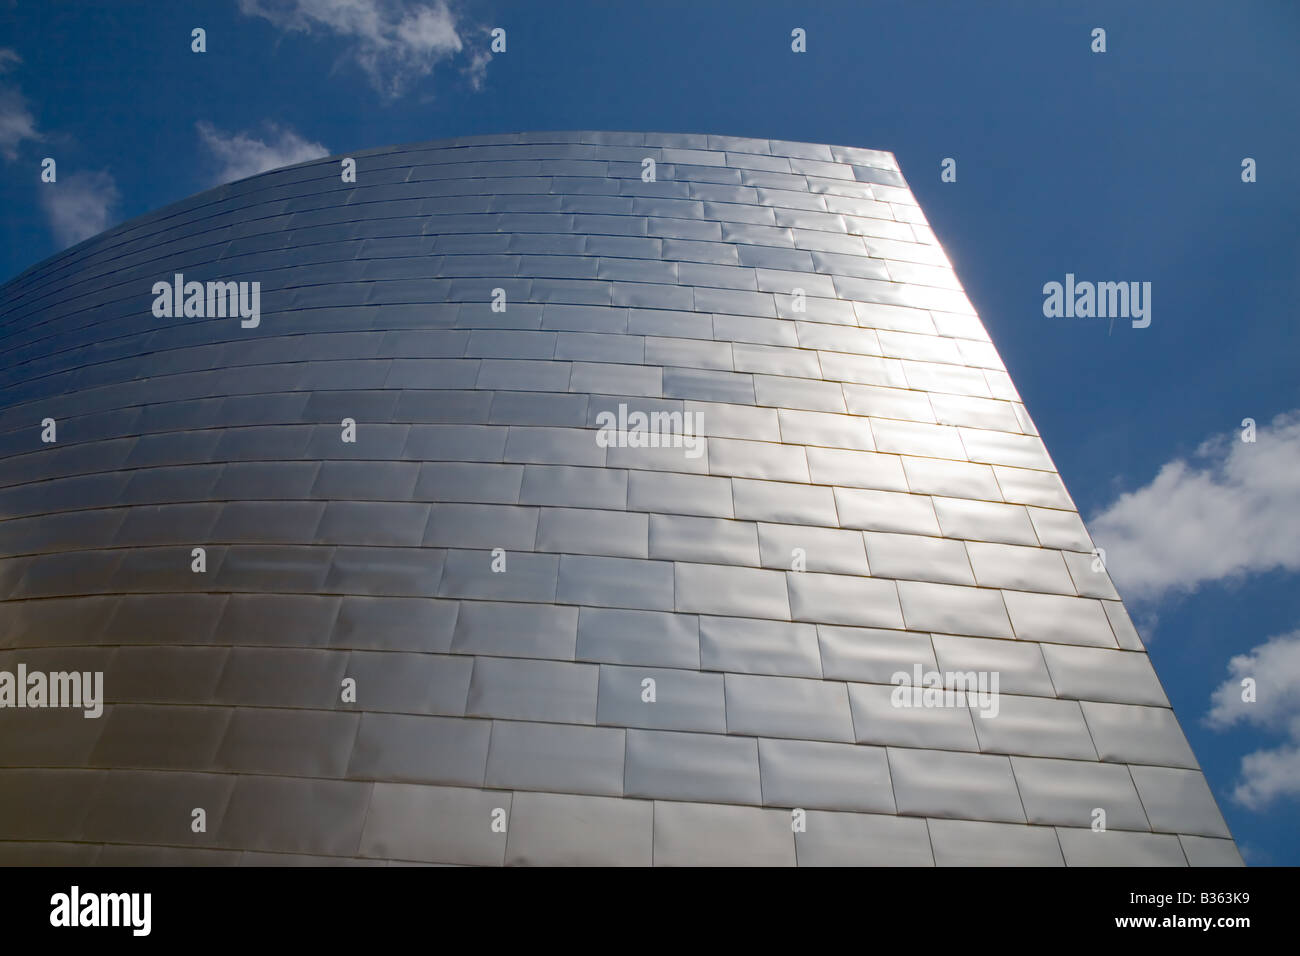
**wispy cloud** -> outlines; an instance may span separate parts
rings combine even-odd
[[[1240,777],[1232,798],[1247,808],[1260,810],[1279,798],[1300,796],[1300,630],[1274,637],[1243,655],[1233,657],[1228,664],[1230,676],[1212,695],[1213,705],[1204,722],[1219,730],[1243,724],[1282,734],[1287,740],[1277,747],[1257,750],[1243,758]],[[1242,681],[1246,678],[1254,678],[1256,699],[1252,702],[1244,701]]]
[[[121,198],[114,177],[108,171],[78,171],[59,175],[55,182],[40,183],[36,188],[52,234],[61,247],[67,247],[103,231],[113,223],[115,209]],[[37,131],[35,119],[20,91],[12,86],[0,83],[0,155],[12,163],[18,159],[20,146],[25,140],[38,141],[44,137]],[[0,74],[9,73],[23,62],[18,53],[11,48],[0,48]]]
[[[485,49],[474,51],[470,56],[469,62],[462,68],[462,73],[468,80],[472,89],[476,91],[481,89],[485,80],[487,67],[493,58],[492,54]]]
[[[106,171],[79,171],[66,175],[60,174],[57,182],[41,185],[38,190],[52,233],[62,246],[66,247],[104,231],[114,222],[114,211],[121,198],[114,178]]]
[[[323,144],[307,140],[294,131],[274,124],[267,124],[263,139],[248,131],[227,133],[202,120],[195,125],[202,143],[219,165],[213,181],[218,184],[238,180],[269,170],[296,164],[329,155],[329,151]]]
[[[1205,441],[1191,457],[1167,462],[1148,485],[1123,495],[1088,522],[1094,538],[1107,552],[1107,567],[1126,599],[1155,602],[1166,595],[1193,592],[1204,584],[1277,569],[1300,571],[1300,414],[1300,409],[1277,416],[1270,424],[1258,428],[1255,443],[1243,442],[1238,430]]]
[[[37,140],[41,137],[36,128],[34,117],[21,93],[15,88],[0,83],[0,154],[12,163],[18,156],[18,146],[25,140]],[[0,48],[0,74],[7,73],[21,63],[21,58],[14,49]]]
[[[431,73],[435,66],[464,52],[466,47],[456,15],[445,0],[428,3],[410,3],[397,0],[238,0],[242,14],[264,18],[284,31],[310,33],[319,28],[347,40],[349,53],[379,91],[391,97],[399,96],[411,83]],[[473,87],[479,88],[490,55],[471,50],[467,74]]]

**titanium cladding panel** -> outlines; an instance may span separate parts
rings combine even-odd
[[[337,156],[216,188],[123,225],[38,265],[0,289],[0,672],[102,675],[102,706],[0,709],[0,862],[84,864],[366,862],[477,864],[1239,864],[1240,857],[1132,624],[1014,387],[889,152],[716,136],[581,132],[478,137],[355,153],[356,182],[345,182]],[[243,282],[244,299],[192,297],[188,282]]]

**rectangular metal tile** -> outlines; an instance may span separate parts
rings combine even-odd
[[[725,732],[728,727],[724,704],[723,676],[683,670],[660,669],[602,664],[600,668],[598,707],[598,723],[610,725],[659,729]]]
[[[621,728],[588,727],[495,720],[492,724],[491,749],[487,756],[486,786],[496,789],[535,790],[617,796],[623,793],[625,730]]]
[[[763,566],[772,568],[861,575],[868,574],[867,558],[861,532],[790,525],[760,523],[757,528]]]
[[[699,619],[694,615],[622,609],[582,608],[579,615],[576,656],[578,660],[618,664],[695,668],[700,666]]]
[[[785,811],[711,804],[655,801],[654,861],[657,866],[795,866],[795,843],[789,814]]]
[[[578,609],[573,607],[479,601],[462,601],[450,647],[453,653],[566,660],[573,660],[577,631]]]
[[[1200,769],[1172,711],[1166,708],[1083,701],[1081,706],[1100,759],[1106,761],[1192,769]]]
[[[792,619],[820,623],[877,627],[903,628],[904,621],[900,608],[898,593],[894,582],[846,575],[805,572],[789,572],[787,576]]]
[[[989,821],[1026,822],[1008,757],[1003,756],[890,747],[888,753],[898,812],[902,814]]]
[[[423,783],[476,787],[482,785],[488,753],[488,740],[492,725],[491,721],[393,714],[363,713],[347,770],[348,778],[403,783]]]
[[[627,736],[625,791],[628,796],[663,799],[746,804],[752,807],[761,803],[757,740],[712,734],[640,730],[628,730]]]
[[[559,558],[559,573],[556,600],[568,603],[650,610],[674,610],[673,566],[670,562],[622,558],[565,554]]]
[[[654,514],[649,517],[649,555],[656,559],[683,560],[704,563],[755,566],[759,565],[758,536],[754,524],[726,519]]]
[[[737,734],[816,740],[851,742],[855,739],[846,686],[836,682],[798,678],[737,674],[726,674],[725,678],[727,709],[727,732]]]
[[[513,797],[511,826],[507,844],[506,864],[516,866],[650,866],[653,859],[653,802],[563,794],[518,792]]]
[[[1075,760],[1049,759],[1013,755],[1010,759],[1029,823],[1091,828],[1100,819],[1095,812],[1099,809],[1105,812],[1104,825],[1109,830],[1149,830],[1147,817],[1127,768],[1121,765],[1104,764]]]
[[[1075,701],[1047,699],[1000,693],[982,705],[972,697],[970,702],[973,719],[981,750],[985,752],[1092,760],[1096,754],[1079,706]]]
[[[393,783],[376,783],[365,817],[365,830],[360,836],[360,856],[470,865],[500,865],[504,862],[507,834],[493,827],[495,817],[507,822],[511,808],[511,794],[507,792]]]
[[[675,562],[675,598],[677,611],[738,616],[756,616],[777,620],[790,620],[790,611],[783,575],[779,572],[704,564]]]
[[[1021,867],[1066,865],[1054,830],[1049,827],[1032,827],[1000,823],[937,819],[928,821],[936,866],[1008,866]]]
[[[882,746],[927,747],[950,751],[974,751],[979,749],[970,711],[964,693],[936,694],[934,703],[914,689],[911,683],[912,674],[906,673],[907,683],[896,680],[890,684],[849,684],[848,688],[857,742]]]
[[[799,866],[931,866],[934,862],[926,822],[921,819],[874,814],[813,811],[807,814],[805,829],[795,835]]]
[[[469,715],[509,719],[591,724],[596,722],[598,668],[593,665],[537,660],[481,657],[475,658],[466,711]]]
[[[898,534],[867,531],[862,533],[873,576],[881,577],[969,585],[976,584],[963,543],[917,534]]]

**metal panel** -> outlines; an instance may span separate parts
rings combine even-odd
[[[974,820],[1024,822],[1025,818],[1008,758],[1000,756],[890,747],[888,751],[892,781],[900,813]]]
[[[1164,867],[1187,866],[1187,861],[1177,837],[1170,834],[1138,834],[1115,831],[1098,832],[1088,829],[1058,827],[1055,831],[1067,866]]]
[[[747,804],[752,807],[761,803],[757,740],[718,734],[680,733],[632,729],[627,731],[627,747],[625,788],[628,796],[708,802]]]
[[[828,681],[728,673],[725,678],[727,707],[727,729],[728,733],[825,741],[854,741],[853,724],[845,685]]]
[[[491,749],[487,756],[486,785],[495,789],[536,790],[616,796],[623,796],[625,733],[624,728],[583,727],[495,720],[492,724]]]
[[[979,586],[1064,594],[1073,596],[1073,583],[1066,569],[1060,552],[1035,548],[970,541],[965,544]]]
[[[565,794],[520,792],[514,795],[506,865],[575,866],[650,866],[653,860],[653,803],[649,801],[580,796]]]
[[[1123,703],[1145,704],[1162,707],[1170,705],[1146,654],[1054,644],[1043,644],[1042,651],[1059,697]]]
[[[994,590],[910,581],[899,581],[898,592],[907,626],[913,629],[1009,638],[1013,636],[1010,622],[1000,593]],[[1020,635],[1028,639],[1033,639],[1027,635]]]
[[[821,677],[822,671],[815,627],[807,624],[707,616],[701,618],[699,628],[701,669],[737,673]]]
[[[347,773],[349,778],[411,783],[430,783],[457,786],[482,786],[491,725],[491,721],[393,714],[364,713],[361,718]]]
[[[807,814],[806,829],[795,836],[799,866],[931,866],[934,862],[926,821],[921,819],[862,813],[812,811]]]
[[[1100,760],[1196,769],[1197,763],[1172,711],[1168,709],[1134,705],[1086,702],[1081,705]]]
[[[657,514],[649,516],[649,557],[660,559],[674,559],[704,563],[758,566],[758,537],[755,524],[724,519]]]
[[[676,609],[680,611],[739,616],[756,614],[773,619],[790,619],[790,610],[785,587],[784,575],[779,572],[704,564],[677,562],[675,566]]]
[[[974,718],[973,723],[983,751],[1036,756],[1066,757],[1083,760],[1095,759],[1096,753],[1077,703],[1072,701],[1054,700],[1000,693],[987,707],[977,704],[972,694],[970,705]]]
[[[936,819],[929,821],[929,829],[937,866],[1062,866],[1065,862],[1054,830],[1049,827],[1030,827],[996,823]]]
[[[512,796],[508,792],[376,782],[365,816],[365,827],[359,838],[361,856],[468,865],[501,865],[505,860],[506,832],[499,831],[491,825],[498,810],[503,821],[508,820]]]
[[[485,657],[475,659],[466,713],[477,716],[583,724],[596,723],[598,666],[548,661],[534,661]]]
[[[890,685],[852,684],[848,687],[858,743],[908,747],[931,746],[943,750],[974,751],[979,749],[970,711],[964,694],[954,694],[945,706],[923,706],[919,695],[912,695],[910,686],[898,683]],[[903,671],[910,682],[911,675]]]
[[[1091,828],[1097,818],[1096,809],[1104,810],[1104,826],[1109,829],[1145,831],[1149,829],[1148,819],[1127,767],[1120,765],[1090,763],[1085,761],[1048,759],[1012,756],[1012,766],[1029,823]]]
[[[709,804],[655,801],[654,861],[657,866],[795,866],[795,843],[788,813],[783,811]]]
[[[976,584],[965,548],[960,542],[914,534],[896,534],[867,531],[862,533],[873,576],[968,585]]]

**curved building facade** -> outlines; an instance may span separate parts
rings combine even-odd
[[[720,136],[577,132],[478,137],[359,152],[313,162],[228,184],[127,223],[37,265],[0,289],[0,861],[68,864],[409,862],[459,864],[1239,864],[1239,855],[1138,637],[1007,373],[889,152]]]

